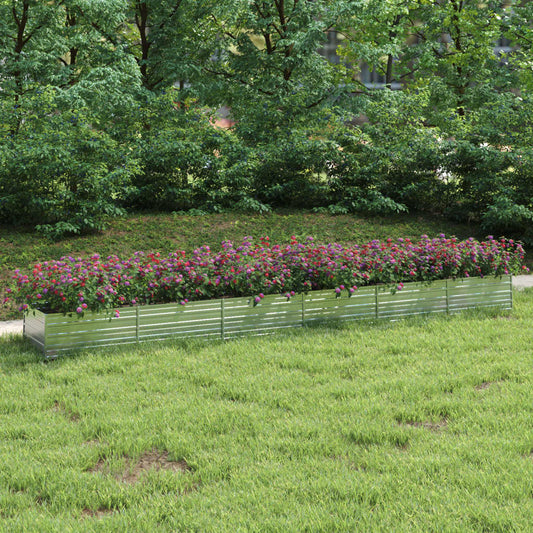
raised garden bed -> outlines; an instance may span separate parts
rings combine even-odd
[[[311,291],[288,298],[283,295],[266,295],[258,304],[253,297],[225,298],[190,302],[186,305],[174,303],[120,308],[120,316],[111,316],[104,312],[87,312],[81,318],[75,314],[45,313],[31,309],[24,314],[24,335],[28,338],[48,356],[85,348],[175,338],[187,338],[192,337],[226,339],[244,335],[261,335],[292,327],[299,327],[327,320],[399,319],[406,316],[436,313],[451,313],[478,307],[496,307],[507,309],[512,308],[512,279],[510,274],[496,277],[470,278],[451,280],[439,280],[428,283],[411,282],[403,284],[402,291],[391,292],[390,286],[380,285],[361,287],[352,294],[344,289],[339,295],[332,289]]]

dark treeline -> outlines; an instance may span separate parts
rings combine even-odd
[[[489,233],[505,233],[533,243],[533,56],[532,2],[456,0],[275,0],[271,1],[213,0],[0,0],[0,222],[32,225],[52,237],[102,229],[107,219],[130,210],[213,212],[231,209],[265,212],[277,207],[295,207],[340,213],[357,212],[382,213],[421,209],[478,224]],[[318,52],[334,30],[338,41],[337,58],[331,62]],[[231,130],[215,127],[217,109],[230,109]],[[380,84],[362,83],[359,70],[366,64]]]

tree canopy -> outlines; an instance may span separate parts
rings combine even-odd
[[[533,127],[531,121],[533,81],[533,4],[521,1],[433,0],[113,0],[0,0],[0,220],[36,224],[51,235],[98,229],[107,217],[127,209],[214,210],[233,208],[266,210],[278,206],[297,206],[341,212],[428,209],[465,220],[474,220],[490,231],[509,231],[533,240],[528,226],[533,219]],[[213,113],[226,105],[235,124],[230,132],[212,128]],[[333,30],[339,37],[338,60],[331,62],[319,52]],[[360,75],[363,66],[379,74],[382,84],[365,84]]]

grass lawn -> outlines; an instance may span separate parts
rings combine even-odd
[[[135,215],[112,220],[109,229],[100,234],[73,237],[56,242],[50,242],[30,229],[0,227],[0,267],[15,268],[24,267],[33,262],[59,258],[65,255],[78,255],[87,256],[96,252],[104,256],[112,254],[127,256],[138,250],[150,251],[171,252],[181,249],[191,251],[204,244],[217,248],[222,241],[228,239],[237,242],[250,235],[256,238],[269,235],[271,242],[287,242],[293,234],[302,239],[312,235],[318,242],[362,243],[375,239],[404,237],[417,238],[426,233],[431,237],[443,233],[461,238],[476,236],[476,228],[439,219],[413,215],[403,215],[365,218],[349,215],[332,216],[301,211],[282,211],[264,215],[231,213],[196,216],[165,214],[153,214]]]
[[[533,292],[515,292],[515,309],[504,312],[468,312],[460,315],[410,319],[395,323],[358,323],[299,329],[284,334],[226,342],[174,342],[84,352],[47,363],[20,337],[0,340],[0,531],[199,531],[347,532],[358,531],[530,531],[533,508],[533,386]]]

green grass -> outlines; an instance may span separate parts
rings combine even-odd
[[[515,292],[515,308],[508,312],[470,312],[459,315],[411,319],[395,323],[356,323],[294,330],[285,334],[226,342],[174,342],[84,352],[47,363],[21,338],[0,339],[0,531],[230,531],[344,531],[530,531],[533,512],[533,367],[530,360],[533,341],[533,292]],[[166,468],[148,468],[148,452],[167,458]]]
[[[249,235],[257,238],[268,235],[273,242],[287,242],[293,234],[302,239],[310,235],[320,242],[362,243],[369,240],[402,237],[417,238],[426,233],[432,236],[443,233],[465,238],[475,233],[474,228],[427,217],[408,215],[364,218],[350,215],[332,216],[300,211],[284,211],[265,215],[250,215],[235,213],[217,214],[201,216],[187,216],[168,214],[156,214],[134,215],[125,218],[113,220],[108,230],[100,234],[74,237],[57,242],[47,241],[33,231],[6,227],[0,228],[0,266],[11,268],[24,267],[32,262],[58,258],[64,255],[87,255],[97,252],[103,255],[115,254],[126,256],[138,250],[168,252],[180,249],[190,251],[204,244],[216,247],[225,239],[238,241]]]

